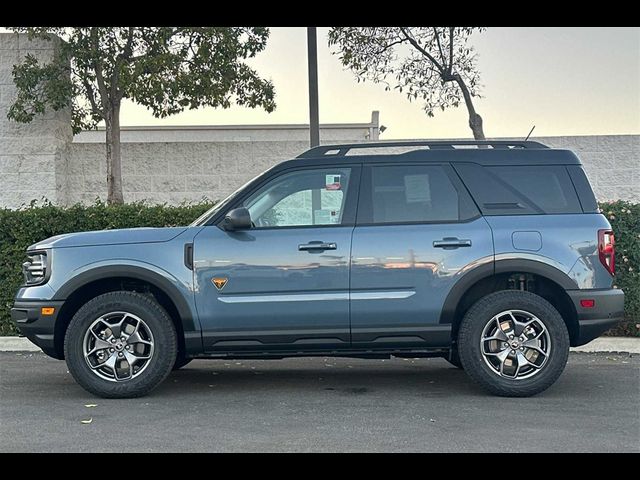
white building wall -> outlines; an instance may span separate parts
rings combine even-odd
[[[71,146],[72,136],[69,110],[47,112],[28,124],[15,123],[7,118],[8,109],[16,97],[16,89],[13,83],[12,71],[13,65],[26,55],[31,54],[40,60],[50,59],[57,45],[56,41],[35,40],[30,42],[25,35],[0,33],[0,207],[16,208],[35,199],[46,198],[54,202],[60,201],[66,179],[66,161],[67,149]]]

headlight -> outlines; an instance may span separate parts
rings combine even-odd
[[[25,285],[36,285],[45,283],[49,275],[49,267],[47,261],[47,252],[29,252],[27,255],[28,259],[22,266],[23,274],[25,278]]]

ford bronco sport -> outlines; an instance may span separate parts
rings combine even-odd
[[[585,344],[613,326],[623,315],[623,291],[614,288],[614,233],[602,214],[577,156],[569,150],[551,149],[537,142],[480,142],[391,142],[317,147],[276,166],[244,185],[189,226],[177,228],[144,228],[73,233],[49,238],[29,247],[24,268],[25,282],[18,292],[11,315],[21,332],[53,358],[66,359],[70,373],[88,391],[103,397],[133,397],[147,394],[174,370],[196,358],[275,359],[297,356],[337,356],[363,358],[443,356],[490,392],[504,396],[529,396],[547,389],[563,372],[570,347]]]

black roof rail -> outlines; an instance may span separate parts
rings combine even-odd
[[[486,146],[495,149],[545,149],[549,147],[539,142],[533,141],[523,141],[489,140],[481,141],[463,140],[461,141],[404,141],[372,142],[348,144],[324,145],[312,148],[300,154],[297,158],[306,158],[326,156],[344,156],[352,149],[384,148],[401,147],[429,147],[429,149],[456,149],[456,146]]]

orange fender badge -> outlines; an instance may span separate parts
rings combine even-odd
[[[224,277],[212,277],[212,282],[214,285],[218,290],[222,290],[227,283],[228,279]]]

